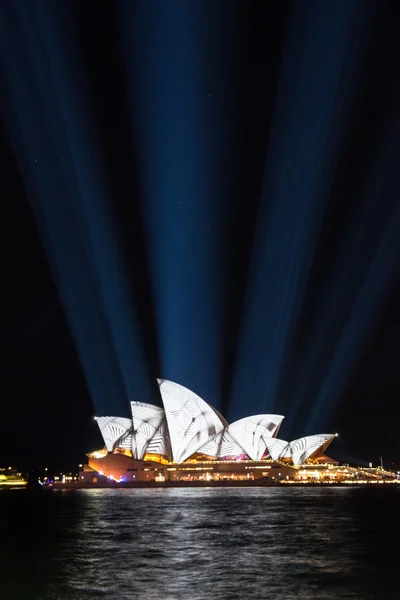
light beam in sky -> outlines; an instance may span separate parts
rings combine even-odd
[[[21,171],[25,176],[25,186],[40,232],[93,400],[100,413],[113,405],[122,414],[129,414],[129,402],[135,398],[157,402],[137,323],[133,314],[133,299],[130,294],[128,273],[124,264],[114,218],[107,177],[83,72],[68,4],[41,2],[25,2],[17,0],[8,9],[1,25],[1,58],[5,59],[7,116],[6,125]]]

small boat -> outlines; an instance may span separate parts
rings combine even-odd
[[[9,468],[7,469],[0,469],[0,489],[21,489],[26,487],[28,483],[27,479],[21,473]]]

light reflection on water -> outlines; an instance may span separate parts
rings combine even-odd
[[[399,598],[396,573],[400,548],[400,490],[333,488],[223,488],[181,489],[162,489],[57,491],[32,496],[24,493],[0,494],[0,529],[1,533],[0,566],[0,597],[9,600],[92,600],[97,597],[112,600],[254,600],[331,600],[340,598],[393,600]]]

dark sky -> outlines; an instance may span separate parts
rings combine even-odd
[[[400,103],[398,65],[400,17],[397,2],[328,1],[278,2],[224,1],[68,2],[16,0],[0,5],[0,53],[3,274],[3,382],[0,427],[0,462],[67,465],[82,461],[85,452],[102,445],[93,414],[126,414],[131,399],[160,403],[155,382],[157,375],[187,385],[231,420],[262,412],[276,412],[287,416],[279,434],[286,440],[312,433],[339,432],[330,454],[354,462],[399,460],[400,212]]]

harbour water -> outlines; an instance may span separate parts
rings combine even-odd
[[[363,600],[394,600],[400,597],[400,488],[377,489],[336,487],[322,488],[266,488],[148,489],[107,489],[46,492],[32,494],[25,491],[5,491],[0,493],[0,598],[6,600],[143,600],[332,600],[340,598]]]

